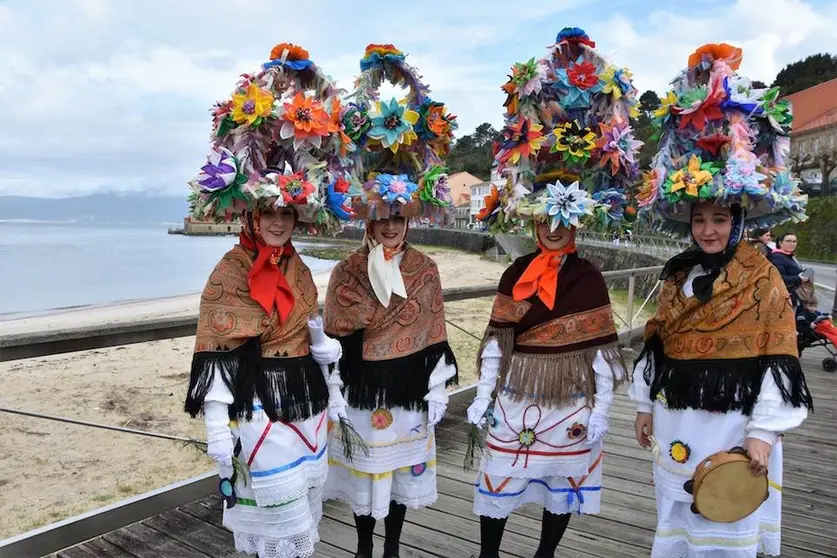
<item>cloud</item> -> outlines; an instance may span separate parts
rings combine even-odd
[[[274,41],[285,40],[304,45],[317,63],[343,87],[350,90],[366,43],[393,42],[410,55],[408,61],[420,70],[436,97],[458,115],[461,136],[485,121],[501,126],[504,96],[500,90],[512,63],[543,54],[561,26],[585,27],[608,60],[631,69],[638,89],[663,92],[695,47],[706,42],[732,41],[745,49],[742,73],[769,83],[784,64],[837,44],[837,2],[790,0],[721,0],[649,2],[638,0],[566,0],[523,5],[501,0],[432,0],[383,9],[332,0],[285,1],[265,0],[66,0],[8,0],[0,5],[0,104],[6,108],[0,143],[0,194],[56,196],[107,190],[165,191],[172,194],[185,193],[185,183],[202,163],[208,143],[210,105],[229,95],[239,74],[259,67]]]

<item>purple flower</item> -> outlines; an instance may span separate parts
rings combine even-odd
[[[237,174],[237,164],[234,156],[227,148],[220,148],[221,151],[211,150],[207,158],[207,163],[202,167],[200,172],[196,179],[203,192],[210,193],[218,191],[228,187],[235,181]]]

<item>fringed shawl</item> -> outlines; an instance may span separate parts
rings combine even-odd
[[[492,339],[497,339],[503,355],[498,386],[503,386],[513,400],[535,399],[542,403],[554,406],[566,404],[576,395],[584,394],[592,400],[595,393],[595,375],[592,365],[598,351],[602,351],[604,357],[609,363],[623,365],[607,288],[602,275],[594,265],[574,254],[568,254],[558,277],[556,303],[550,311],[536,295],[522,301],[514,301],[511,290],[538,252],[517,259],[502,276],[482,345],[478,353],[478,370],[484,346]],[[618,383],[622,377],[614,370],[614,384]]]
[[[777,269],[747,243],[740,243],[734,256],[714,282],[712,297],[708,303],[702,305],[694,296],[686,298],[682,290],[688,273],[682,271],[663,283],[656,315],[646,325],[645,346],[637,362],[650,353],[653,357],[642,373],[651,390],[651,401],[661,395],[671,409],[697,409],[719,412],[738,410],[749,416],[757,400],[765,371],[770,369],[785,401],[797,406],[813,407],[798,356],[794,313],[787,290]]]
[[[185,409],[193,417],[201,412],[205,398],[212,386],[217,369],[235,399],[229,410],[231,418],[252,418],[254,398],[258,398],[271,420],[300,421],[317,414],[327,407],[327,389],[322,372],[309,354],[308,317],[317,313],[317,292],[309,269],[295,252],[278,262],[295,296],[294,306],[284,324],[280,324],[275,307],[269,317],[257,302],[251,299],[247,276],[255,255],[238,245],[224,255],[211,274],[202,294],[191,374]]]
[[[332,272],[324,311],[325,329],[328,334],[339,339],[344,346],[340,368],[347,391],[349,404],[357,408],[374,410],[379,407],[401,407],[414,410],[427,408],[423,397],[427,394],[429,377],[439,360],[444,357],[446,364],[457,364],[447,339],[442,291],[438,268],[433,260],[406,244],[400,266],[408,298],[393,296],[388,308],[383,307],[374,294],[367,272],[368,248],[364,246],[337,265]],[[455,376],[447,383],[456,383],[459,376]]]

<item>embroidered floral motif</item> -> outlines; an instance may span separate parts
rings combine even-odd
[[[414,477],[418,477],[424,473],[427,467],[426,468],[426,463],[420,463],[422,464],[417,464],[411,467],[411,472]]]
[[[674,440],[670,446],[670,457],[676,462],[683,464],[687,462],[690,456],[690,449],[687,444],[679,440]]]
[[[536,439],[536,435],[534,430],[526,428],[520,431],[518,438],[520,444],[525,447],[529,447],[535,443]]]
[[[573,440],[579,439],[585,436],[587,432],[587,428],[583,423],[575,422],[567,429],[567,433],[569,438]]]
[[[378,430],[382,430],[387,428],[392,424],[393,420],[391,412],[388,409],[380,408],[371,413],[371,421],[372,427]]]

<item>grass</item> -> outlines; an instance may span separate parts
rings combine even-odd
[[[343,260],[356,251],[361,244],[357,241],[343,241],[338,243],[335,243],[320,247],[313,246],[299,248],[298,251],[301,255],[325,260],[338,261]],[[429,256],[440,254],[459,253],[464,252],[459,249],[450,247],[429,245],[413,244],[412,246],[418,250]]]

